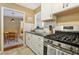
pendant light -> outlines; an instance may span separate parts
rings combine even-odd
[[[14,22],[14,19],[12,17],[11,22]]]
[[[15,22],[15,19],[13,18],[12,17],[11,22]],[[14,17],[14,12],[12,12],[12,16]]]

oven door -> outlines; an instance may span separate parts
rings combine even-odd
[[[49,45],[47,45],[47,55],[71,55],[67,53],[55,48]]]
[[[47,55],[56,55],[56,48],[53,47],[49,45],[47,45]]]

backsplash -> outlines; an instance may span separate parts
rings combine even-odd
[[[51,26],[54,27],[56,23],[52,21],[48,22],[43,22],[43,27],[45,28],[49,28],[49,25],[53,25]]]

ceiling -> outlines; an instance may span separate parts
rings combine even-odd
[[[4,16],[14,17],[23,18],[23,13],[17,12],[13,10],[8,9],[4,9]]]
[[[38,3],[17,3],[18,5],[28,8],[33,9],[33,10],[37,8],[42,4]]]

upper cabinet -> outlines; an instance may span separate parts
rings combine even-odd
[[[57,16],[63,16],[75,13],[79,12],[79,5],[77,4],[68,4],[68,6],[63,8],[62,10],[53,14],[57,19]],[[69,6],[72,5],[74,6]]]
[[[45,4],[41,4],[41,19],[44,20],[54,19],[53,13],[60,11],[62,8],[63,10],[63,4],[59,3],[43,3]]]
[[[70,8],[77,6],[79,6],[79,3],[45,3],[41,4],[41,20],[48,20],[53,19],[51,20],[56,19],[55,15],[54,17],[53,14],[67,9]]]
[[[79,6],[79,3],[68,3],[68,7],[72,8],[71,7]]]

